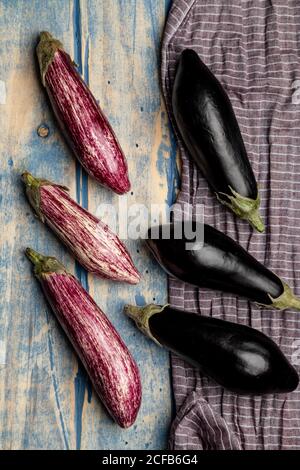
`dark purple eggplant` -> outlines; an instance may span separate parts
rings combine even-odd
[[[230,208],[238,217],[248,220],[251,225],[260,232],[264,231],[264,226],[258,211],[260,203],[256,180],[250,164],[239,127],[230,100],[219,81],[201,60],[196,52],[191,49],[185,49],[180,57],[173,88],[172,101],[173,112],[179,132],[193,160],[207,180],[221,203]]]
[[[163,269],[172,276],[183,281],[199,287],[203,287],[230,293],[247,298],[262,305],[279,309],[294,308],[300,311],[300,301],[293,293],[287,284],[281,280],[278,276],[265,267],[233,240],[216,229],[208,225],[204,225],[203,246],[199,248],[199,241],[196,234],[201,232],[196,226],[197,222],[192,222],[192,228],[195,234],[190,240],[186,237],[183,222],[176,222],[169,225],[155,227],[155,236],[151,238],[153,227],[149,229],[146,242],[151,251]],[[166,239],[164,234],[170,232],[170,238]],[[178,233],[182,233],[182,238],[176,238]],[[186,248],[189,243],[189,249]]]
[[[152,304],[144,307],[126,306],[125,313],[135,321],[137,325],[143,332],[157,343],[178,355],[210,377],[225,388],[240,394],[249,394],[284,393],[293,391],[297,388],[299,381],[297,372],[274,342],[264,334],[256,329],[226,321],[179,310],[166,305],[162,306]]]

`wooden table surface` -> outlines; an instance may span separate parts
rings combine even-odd
[[[0,210],[1,244],[0,273],[1,306],[0,311],[0,449],[166,449],[172,410],[171,397],[169,355],[137,331],[121,311],[124,303],[166,302],[167,296],[166,277],[151,258],[140,240],[126,242],[136,264],[142,275],[142,281],[136,286],[117,284],[88,275],[80,268],[48,228],[35,218],[25,197],[20,175],[26,168],[35,175],[67,185],[75,198],[93,213],[97,213],[100,202],[118,205],[120,198],[97,184],[84,174],[62,138],[48,105],[39,77],[35,54],[35,48],[40,30],[47,30],[60,39],[71,54],[113,126],[128,160],[132,191],[127,197],[127,203],[170,203],[174,200],[176,181],[176,147],[159,90],[160,39],[171,0],[0,0],[0,117],[1,139]],[[27,245],[45,254],[57,256],[78,277],[118,329],[137,361],[141,372],[143,389],[143,402],[137,421],[130,430],[122,430],[109,418],[94,392],[69,343],[46,303],[24,252]],[[49,126],[50,134],[46,139],[37,136],[37,128],[42,124]]]

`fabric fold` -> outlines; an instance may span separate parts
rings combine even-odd
[[[225,419],[215,413],[212,407],[207,402],[200,393],[193,391],[187,396],[176,417],[172,425],[170,441],[170,448],[186,450],[241,450],[241,444],[236,434],[229,428]]]
[[[182,184],[177,203],[204,204],[205,222],[232,237],[260,261],[289,283],[296,295],[300,295],[300,106],[299,102],[300,76],[299,62],[300,52],[300,3],[296,0],[234,0],[230,2],[215,0],[174,0],[166,23],[162,46],[162,88],[169,116],[175,129],[182,160]],[[195,49],[205,63],[218,78],[228,93],[238,120],[249,158],[258,182],[261,199],[261,211],[266,227],[265,234],[254,233],[246,222],[239,220],[228,210],[219,204],[205,180],[192,163],[177,132],[172,113],[171,95],[176,66],[181,51],[187,47]],[[172,356],[173,383],[177,414],[171,429],[170,444],[171,449],[230,449],[259,450],[300,449],[300,389],[290,394],[258,397],[237,396],[223,389],[178,358]],[[263,310],[244,299],[203,289],[198,289],[170,278],[169,283],[169,301],[171,306],[248,325],[263,331],[277,343],[299,372],[300,317],[297,312]]]

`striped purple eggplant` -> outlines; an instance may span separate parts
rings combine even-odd
[[[140,275],[134,265],[126,248],[117,236],[111,231],[107,225],[79,205],[68,195],[66,187],[42,179],[34,178],[30,173],[26,172],[21,176],[26,186],[26,192],[30,203],[41,221],[46,223],[70,250],[74,256],[86,270],[103,278],[134,284],[139,283]]]
[[[127,428],[134,423],[141,403],[141,382],[138,368],[128,349],[112,324],[74,276],[67,272],[65,268],[56,258],[43,256],[28,247],[25,254],[34,265],[34,272],[41,284],[44,293],[58,320],[68,337],[87,371],[95,390],[113,418],[122,428]]]
[[[41,32],[40,41],[37,47],[37,53],[41,74],[42,82],[46,89],[55,114],[66,138],[78,159],[89,175],[105,186],[120,194],[126,193],[130,188],[127,163],[114,132],[91,92],[82,79],[69,55],[64,51],[62,43],[54,38],[47,32]]]

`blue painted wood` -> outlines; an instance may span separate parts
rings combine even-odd
[[[67,344],[64,335],[46,305],[37,283],[33,278],[29,264],[22,253],[26,246],[31,246],[43,252],[56,254],[72,271],[74,262],[53,235],[39,222],[35,219],[24,196],[19,174],[26,169],[54,180],[60,180],[63,174],[64,181],[74,193],[75,169],[74,161],[58,133],[37,74],[34,52],[38,32],[52,25],[53,33],[62,38],[68,48],[72,47],[69,34],[71,8],[68,2],[51,2],[46,9],[46,2],[2,1],[1,6],[0,25],[1,63],[1,79],[6,82],[7,96],[6,104],[1,106],[1,127],[3,134],[1,141],[1,183],[0,193],[4,196],[1,204],[0,225],[6,228],[1,237],[1,324],[2,354],[6,358],[0,372],[0,440],[2,448],[59,448],[64,449],[72,447],[70,420],[73,413],[68,403],[71,394],[69,382],[74,372],[74,354]],[[44,121],[49,125],[51,135],[46,139],[39,138],[35,129]]]
[[[36,175],[69,185],[72,195],[84,206],[96,214],[100,203],[112,203],[117,207],[121,199],[89,179],[74,159],[58,131],[40,83],[34,56],[34,49],[39,31],[49,30],[62,40],[111,121],[127,157],[133,190],[128,196],[128,203],[173,202],[178,184],[178,173],[176,167],[176,146],[159,91],[159,56],[161,35],[170,0],[69,0],[32,0],[0,0],[0,51],[2,62],[0,77],[6,84],[7,102],[0,106],[0,124],[3,132],[0,147],[2,165],[0,177],[0,224],[6,229],[1,233],[0,284],[1,303],[0,311],[0,448],[103,449],[165,449],[171,417],[171,399],[168,354],[143,337],[122,313],[124,303],[166,302],[167,296],[166,278],[145,250],[141,241],[131,240],[126,242],[143,277],[139,286],[128,286],[95,279],[78,266],[48,229],[35,219],[24,196],[19,174],[27,168]],[[75,273],[116,326],[139,364],[143,386],[143,404],[136,423],[130,430],[120,430],[109,418],[92,389],[88,379],[45,301],[22,252],[26,246],[57,256]],[[37,136],[36,129],[43,122],[50,127],[50,136],[44,140]]]
[[[76,449],[81,449],[82,419],[82,412],[85,396],[85,391],[88,386],[89,394],[89,397],[91,397],[92,389],[88,376],[80,361],[78,363],[78,371],[74,381],[75,395],[75,421]],[[73,21],[74,29],[73,33],[74,39],[74,60],[78,66],[78,71],[84,78],[87,84],[89,85],[89,78],[88,55],[85,54],[84,61],[83,63],[82,40],[82,32],[81,9],[80,0],[74,0],[73,5]],[[78,162],[76,162],[76,201],[88,210],[88,175]],[[75,262],[76,267],[75,269],[76,275],[86,290],[89,291],[88,278],[88,274],[84,268],[77,262]],[[87,42],[86,50],[88,51],[89,43]]]

